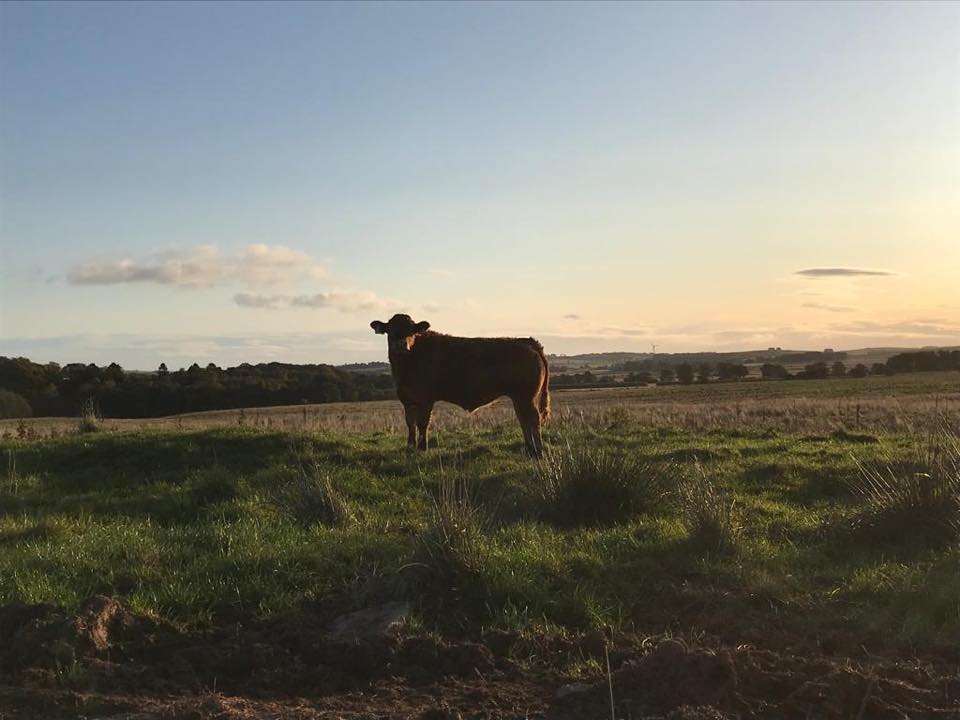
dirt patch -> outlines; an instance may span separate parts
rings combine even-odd
[[[606,678],[567,679],[529,662],[521,666],[511,658],[513,649],[529,649],[531,642],[503,632],[488,632],[479,643],[418,635],[346,640],[329,631],[331,626],[310,613],[295,613],[251,626],[233,625],[194,634],[134,613],[112,598],[94,597],[72,614],[57,606],[14,604],[0,607],[0,704],[6,720],[87,716],[131,720],[226,720],[267,717],[300,718],[409,718],[441,720],[514,717],[545,718],[608,717],[609,690]],[[889,660],[870,662],[742,647],[691,647],[678,640],[664,641],[652,648],[618,637],[610,652],[617,717],[710,720],[738,717],[803,718],[960,718],[960,674],[954,662]],[[588,633],[555,649],[544,639],[544,649],[596,657],[605,647],[604,635]]]
[[[801,656],[749,648],[733,649],[689,648],[677,640],[660,643],[652,652],[630,661],[611,675],[619,715],[636,717],[661,716],[684,718],[732,717],[823,718],[914,718],[919,717],[960,718],[960,671],[954,666],[937,666],[921,662],[887,661],[868,664],[851,660],[805,655]],[[603,682],[574,700],[584,712],[598,712],[609,705],[609,687]]]

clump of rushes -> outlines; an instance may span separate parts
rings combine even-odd
[[[336,486],[328,468],[322,467],[312,456],[301,460],[298,470],[290,481],[278,486],[273,493],[273,503],[282,510],[290,514],[300,523],[304,525],[321,524],[330,527],[341,527],[349,524],[354,518],[349,502]]]
[[[582,437],[576,442],[567,441],[549,449],[535,468],[534,477],[540,512],[545,520],[563,525],[602,525],[624,521],[642,512],[653,509],[665,499],[669,469],[591,444],[588,438]]]
[[[480,576],[486,556],[485,536],[492,522],[491,514],[478,501],[474,483],[460,471],[449,472],[441,468],[437,490],[432,499],[432,511],[429,525],[421,540],[421,553],[426,564],[436,575],[449,581]]]
[[[96,406],[94,399],[92,397],[88,397],[81,403],[80,416],[78,423],[78,433],[92,433],[101,430],[101,418]]]
[[[741,527],[738,522],[735,499],[731,494],[720,489],[712,476],[699,461],[693,463],[693,470],[679,483],[677,495],[683,524],[686,528],[693,543],[708,552],[721,554],[735,551],[738,545]]]
[[[934,544],[944,544],[960,540],[960,438],[948,430],[942,430],[915,444],[911,461],[905,465],[891,463],[867,464],[854,457],[859,472],[845,483],[862,508],[851,520],[852,530],[885,539],[915,539]]]

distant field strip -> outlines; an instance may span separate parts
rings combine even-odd
[[[605,427],[625,423],[700,431],[742,429],[805,433],[834,431],[841,428],[873,432],[919,431],[945,425],[957,428],[960,423],[960,373],[922,373],[889,377],[769,382],[714,383],[705,385],[617,388],[585,390],[553,390],[554,425],[580,421]],[[340,432],[402,432],[404,425],[398,401],[335,403],[212,411],[155,419],[105,419],[102,426],[109,429],[196,429],[235,426],[273,430],[298,430]],[[487,430],[515,422],[512,406],[504,399],[471,414],[441,402],[436,408],[434,425],[440,437],[445,430]],[[16,436],[18,432],[41,437],[75,431],[77,418],[37,418],[24,421],[0,420],[0,435]]]

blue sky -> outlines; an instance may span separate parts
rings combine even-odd
[[[367,324],[401,309],[452,334],[536,334],[552,352],[664,349],[960,344],[960,5],[944,3],[557,4],[3,3],[0,20],[0,353],[64,362],[118,360],[127,367],[269,360],[327,362],[382,359],[386,350]]]

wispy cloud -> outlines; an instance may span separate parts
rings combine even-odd
[[[286,308],[333,309],[345,313],[399,309],[404,305],[396,300],[381,298],[374,293],[365,291],[333,290],[309,295],[300,295],[237,293],[234,297],[235,304],[244,308],[275,310]]]
[[[795,271],[795,275],[808,278],[835,277],[879,276],[892,276],[897,274],[893,272],[884,270],[841,267],[820,267],[816,268],[811,268]]]
[[[164,361],[170,368],[186,367],[195,362],[204,365],[211,361],[225,366],[248,362],[253,363],[274,361],[308,363],[322,362],[335,363],[386,358],[386,349],[381,338],[370,332],[367,322],[358,320],[356,330],[343,332],[257,334],[253,335],[129,334],[82,334],[41,338],[0,338],[0,355],[23,355],[40,362],[94,362],[101,365],[117,362],[127,369],[151,370]]]
[[[807,302],[802,304],[803,307],[828,311],[838,313],[844,313],[853,312],[854,308],[850,307],[833,305],[816,302]]]
[[[598,334],[608,336],[623,336],[628,337],[645,336],[650,334],[650,329],[646,327],[632,327],[610,326],[602,326],[597,329]]]
[[[326,276],[326,268],[305,253],[279,245],[251,244],[238,253],[224,254],[217,246],[207,245],[159,252],[137,259],[129,257],[89,261],[72,267],[67,274],[68,283],[75,285],[113,285],[135,283],[151,283],[186,288],[205,288],[233,283],[249,286],[263,286],[278,285],[301,279],[311,279]]]
[[[189,249],[161,252],[141,260],[126,258],[88,262],[71,268],[67,274],[68,282],[75,285],[111,285],[131,283],[153,283],[188,288],[210,287],[220,283],[224,277],[224,259],[216,246],[201,246]]]
[[[272,285],[281,284],[295,277],[313,279],[325,277],[327,273],[326,267],[315,261],[306,253],[278,245],[253,244],[247,246],[240,256],[236,266],[236,276],[240,281],[250,285]]]
[[[860,335],[889,335],[910,338],[925,338],[960,337],[960,323],[938,318],[930,319],[916,319],[886,322],[868,321],[856,321],[831,325],[830,331]]]
[[[563,316],[564,321],[565,320],[577,320],[581,319],[581,316],[577,314],[573,313],[568,313]]]
[[[234,301],[236,305],[246,308],[265,309],[275,310],[289,303],[289,298],[277,295],[268,295],[245,293],[237,293],[234,297]]]
[[[452,270],[445,268],[429,268],[425,271],[429,274],[441,277],[449,278],[454,276],[455,274]]]

